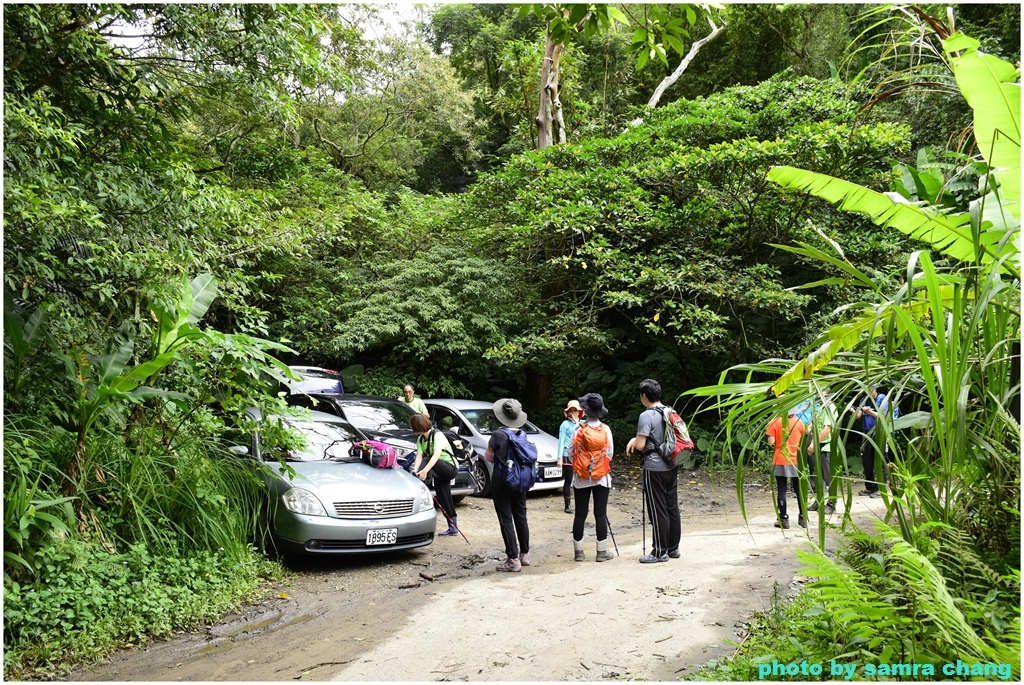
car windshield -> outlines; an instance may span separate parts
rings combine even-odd
[[[401,429],[409,429],[409,419],[415,412],[407,406],[397,403],[398,402],[372,402],[344,403],[344,414],[346,419],[359,429],[371,431],[381,431]]]
[[[462,410],[464,416],[476,429],[481,435],[488,435],[502,427],[492,409]],[[526,422],[522,428],[527,434],[536,434],[540,432],[538,428],[530,422]]]
[[[359,461],[348,454],[352,444],[360,439],[358,435],[343,424],[327,422],[309,421],[290,421],[289,426],[303,438],[301,444],[282,450],[286,461]],[[267,460],[276,460],[278,455],[275,451],[267,452]]]

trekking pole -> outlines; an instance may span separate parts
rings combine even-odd
[[[461,530],[456,523],[454,518],[447,513],[435,495],[433,499],[435,503],[445,516],[451,526],[455,527],[455,528],[463,538],[469,544],[468,538],[463,534]]]
[[[642,505],[642,555],[646,556],[646,543],[645,520],[645,472],[641,471],[641,483]]]
[[[618,549],[614,534],[609,520],[606,515],[606,523],[608,530],[610,536],[611,536],[616,553],[616,556],[620,556],[619,549]]]

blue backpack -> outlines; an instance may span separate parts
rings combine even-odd
[[[520,492],[527,492],[537,481],[537,449],[535,445],[527,440],[525,431],[514,432],[506,427],[505,431],[509,437],[509,444],[506,461],[501,467],[503,479],[510,489]]]

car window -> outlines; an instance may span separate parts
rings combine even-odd
[[[284,451],[286,461],[319,461],[326,460],[349,461],[359,461],[348,454],[353,443],[361,438],[354,432],[342,424],[312,421],[289,421],[289,426],[295,430],[302,439],[300,443],[289,449],[277,448],[265,453],[266,460],[273,461],[277,459],[277,449]]]
[[[475,410],[463,410],[463,415],[476,429],[481,435],[488,435],[502,426],[495,415],[492,409],[483,409]],[[541,431],[530,422],[526,422],[522,428],[527,434],[537,434]]]
[[[398,403],[374,402],[358,403],[345,403],[345,418],[359,429],[375,431],[382,431],[409,428],[409,419],[415,412],[411,409]]]

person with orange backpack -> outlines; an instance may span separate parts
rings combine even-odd
[[[609,413],[598,393],[588,393],[578,400],[587,419],[576,430],[569,448],[569,453],[572,459],[573,479],[573,488],[575,495],[575,512],[572,531],[575,561],[583,561],[585,557],[583,544],[584,528],[589,509],[590,498],[593,494],[597,542],[596,562],[610,561],[613,557],[608,550],[608,529],[607,508],[611,484],[611,460],[613,456],[613,438],[611,429],[600,420]]]

